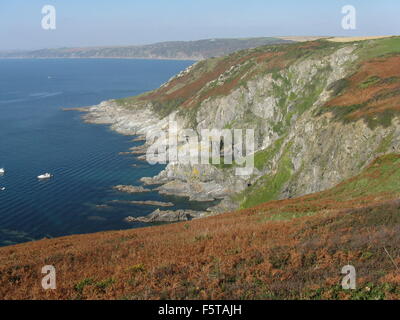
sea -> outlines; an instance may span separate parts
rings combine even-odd
[[[141,185],[139,178],[147,176],[154,176],[164,169],[164,165],[151,165],[138,159],[133,155],[122,155],[118,154],[140,143],[132,141],[134,137],[117,134],[106,126],[83,123],[79,111],[63,111],[63,108],[74,108],[95,105],[104,100],[132,96],[157,88],[171,77],[191,65],[193,61],[113,59],[0,59],[0,167],[5,169],[6,173],[0,176],[0,188],[5,187],[5,191],[0,191],[0,247],[35,240],[77,234],[152,226],[148,224],[124,222],[126,216],[142,216],[151,213],[156,207],[129,204],[125,201],[138,200],[143,201],[147,200],[172,202],[175,206],[167,209],[189,209],[200,210],[209,204],[191,202],[187,199],[160,195],[156,192],[133,194],[126,194],[115,191],[112,187],[116,185]],[[37,176],[47,172],[53,174],[54,178],[44,181],[37,180]]]

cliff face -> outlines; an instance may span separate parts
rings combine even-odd
[[[158,135],[168,129],[168,121],[172,119],[178,122],[178,133],[183,133],[184,129],[191,128],[200,133],[201,129],[255,129],[255,168],[251,176],[235,176],[235,165],[194,165],[171,162],[157,177],[142,179],[146,184],[163,183],[160,192],[184,195],[196,200],[225,199],[211,211],[219,212],[238,207],[250,207],[274,199],[290,198],[324,190],[332,187],[341,181],[357,174],[377,156],[387,153],[400,152],[400,134],[398,113],[400,101],[400,38],[390,38],[352,43],[335,43],[324,40],[286,45],[268,46],[238,52],[225,57],[206,60],[197,63],[173,78],[157,90],[136,97],[108,102],[91,108],[86,118],[89,122],[110,123],[115,130],[125,134]]]

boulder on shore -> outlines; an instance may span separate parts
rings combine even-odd
[[[188,210],[177,210],[175,211],[171,210],[167,210],[163,211],[158,209],[148,215],[140,217],[134,217],[128,216],[130,217],[125,218],[125,221],[130,222],[142,222],[146,223],[159,222],[170,222],[187,221],[203,217],[206,213],[205,212]]]
[[[118,186],[114,186],[113,189],[121,192],[130,193],[140,193],[149,192],[153,191],[151,189],[147,189],[141,186],[122,185],[121,185],[116,185]]]
[[[111,201],[114,203],[119,203],[137,205],[143,205],[154,206],[167,207],[171,207],[175,205],[171,202],[152,201],[134,201],[116,200]]]

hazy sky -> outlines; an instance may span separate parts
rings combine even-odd
[[[394,0],[231,0],[73,0],[0,0],[0,50],[81,46],[141,44],[174,40],[193,40],[209,38],[293,35],[373,35],[400,34],[400,0]],[[357,10],[357,30],[348,31],[341,28],[342,6],[352,4]],[[52,5],[56,7],[57,19],[56,30],[43,30],[41,26],[42,15],[41,10],[44,5]]]

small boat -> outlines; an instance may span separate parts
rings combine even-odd
[[[0,187],[0,191],[5,191],[7,189],[4,187]]]
[[[49,179],[53,176],[49,173],[45,173],[45,174],[40,175],[36,178],[41,179]]]
[[[4,174],[5,173],[5,169],[4,168],[0,168],[0,174]]]

